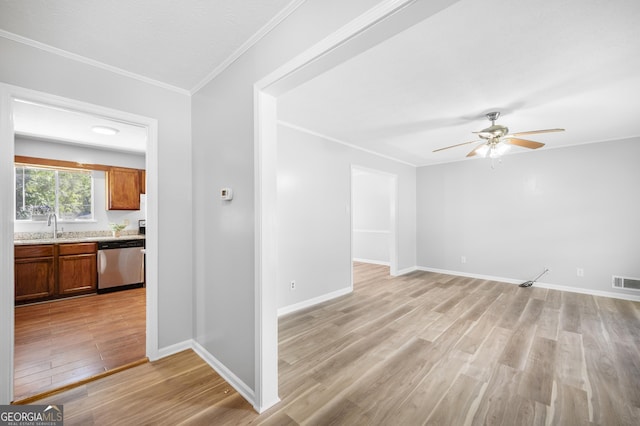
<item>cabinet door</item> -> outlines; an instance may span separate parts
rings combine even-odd
[[[24,302],[46,298],[54,296],[55,290],[54,257],[16,259],[14,275],[15,277],[15,302]]]
[[[140,176],[140,193],[142,194],[146,194],[146,170],[139,170]]]
[[[91,292],[95,291],[97,286],[96,253],[91,254],[86,254],[63,256],[58,257],[58,292],[60,296],[71,294],[75,294]]]
[[[108,210],[140,210],[140,175],[139,170],[135,169],[119,168],[113,167],[106,172],[107,198],[107,204]]]

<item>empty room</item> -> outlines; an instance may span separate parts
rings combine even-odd
[[[0,165],[0,229],[3,255],[0,261],[0,403],[3,408],[60,406],[66,424],[578,424],[636,424],[640,414],[640,225],[640,166],[640,96],[640,6],[631,1],[415,0],[208,2],[42,2],[33,0],[0,4]],[[50,234],[46,221],[28,224],[17,214],[16,167],[22,167],[22,138],[34,139],[29,157],[57,156],[68,167],[84,165],[82,158],[62,158],[77,141],[62,136],[53,141],[19,130],[16,105],[28,104],[103,119],[120,134],[128,124],[144,131],[144,170],[145,203],[130,216],[145,223],[144,298],[137,322],[146,330],[130,366],[70,380],[71,366],[53,366],[66,374],[64,385],[25,398],[13,385],[26,374],[18,356],[23,305],[44,309],[40,299],[16,304],[19,234],[28,229]],[[86,216],[83,223],[67,218],[59,223],[73,237],[75,227],[103,226]],[[56,252],[65,241],[29,241]],[[93,296],[71,297],[74,307]],[[72,342],[77,331],[70,326],[64,332]],[[129,213],[106,213],[119,220]]]

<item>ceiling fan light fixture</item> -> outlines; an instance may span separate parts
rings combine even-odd
[[[510,150],[510,146],[507,144],[501,142],[495,145],[494,145],[490,151],[489,156],[492,158],[498,158],[505,154]]]
[[[511,148],[508,144],[501,142],[494,142],[485,144],[479,147],[475,151],[475,155],[484,158],[489,158],[496,159],[507,153]]]
[[[489,145],[485,144],[475,150],[476,155],[481,157],[484,158],[486,157],[490,150],[490,149]]]

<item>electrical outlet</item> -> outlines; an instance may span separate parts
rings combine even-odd
[[[296,284],[295,280],[291,280],[293,281],[290,281],[290,290],[292,291],[296,289]]]
[[[464,264],[466,263],[466,256],[461,256],[461,263]]]
[[[576,271],[576,275],[579,277],[584,277],[584,269],[582,268],[577,268]]]

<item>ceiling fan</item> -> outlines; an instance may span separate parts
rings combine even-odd
[[[519,136],[546,133],[565,131],[559,128],[509,133],[509,129],[505,126],[494,123],[500,115],[500,112],[488,112],[486,116],[491,122],[491,126],[485,129],[473,133],[477,134],[481,139],[466,142],[434,150],[436,152],[460,146],[481,142],[483,142],[466,155],[472,157],[477,155],[483,157],[498,158],[509,150],[511,144],[526,148],[533,149],[538,149],[546,144],[519,138]]]

